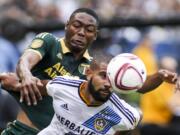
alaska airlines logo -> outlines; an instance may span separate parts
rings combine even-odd
[[[71,74],[63,67],[65,66],[63,66],[59,63],[57,63],[51,67],[48,68],[43,71],[48,74],[49,77],[54,78],[59,75],[65,76],[63,75],[71,76]]]
[[[102,134],[106,134],[109,130],[109,129],[115,125],[116,125],[121,121],[121,117],[113,111],[110,107],[107,107],[105,108],[98,113],[96,114],[92,117],[83,123],[83,125],[93,130],[98,133]]]
[[[56,64],[50,67],[49,67],[43,71],[49,76],[49,77],[54,78],[59,75],[66,76],[64,75],[69,76],[74,76],[69,72],[67,71],[63,65],[60,64],[62,63],[56,63]],[[85,69],[90,65],[83,63],[85,64],[80,64],[78,68],[79,72],[80,73],[84,75],[85,73]],[[75,76],[78,78],[79,78],[79,76]],[[61,57],[60,55],[59,57]]]

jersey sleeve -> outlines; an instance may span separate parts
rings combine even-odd
[[[32,41],[27,50],[24,51],[33,51],[37,53],[38,53],[38,56],[39,54],[41,58],[44,57],[45,54],[49,52],[47,51],[53,47],[51,46],[55,44],[55,42],[56,38],[51,34],[49,33],[43,32],[45,33],[41,33],[36,36]]]
[[[134,107],[127,103],[123,100],[119,98],[116,94],[112,94],[111,98],[109,99],[112,101],[114,108],[116,112],[121,118],[121,122],[115,126],[114,125],[114,129],[121,131],[126,131],[135,129],[140,122],[141,120],[142,115],[140,110],[139,109]]]
[[[52,84],[53,81],[51,79],[51,82],[50,80],[46,86],[47,92],[49,96],[53,97],[53,96],[55,92],[56,87]]]

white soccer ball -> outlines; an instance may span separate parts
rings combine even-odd
[[[137,56],[133,54],[129,53],[123,53],[118,55],[113,58],[112,59],[108,65],[107,70],[107,72],[108,78],[112,86],[113,90],[120,93],[127,94],[131,92],[137,91],[138,89],[142,87],[146,79],[147,75],[146,67],[145,66],[142,60]]]

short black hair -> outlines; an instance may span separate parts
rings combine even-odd
[[[90,67],[92,70],[95,70],[99,68],[100,63],[103,63],[108,64],[111,60],[113,57],[113,56],[104,52],[100,52],[95,54],[94,53],[93,58],[91,62]]]
[[[96,12],[91,9],[87,8],[79,8],[77,9],[71,14],[70,19],[72,19],[76,13],[83,13],[83,12],[88,14],[92,16],[96,19],[97,23],[97,26],[99,26],[99,18]]]

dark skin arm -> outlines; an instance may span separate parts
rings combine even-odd
[[[36,77],[35,77],[31,74],[31,70],[41,59],[40,55],[38,53],[31,51],[26,51],[20,58],[17,67],[17,74],[21,82],[20,97],[20,102],[26,101],[27,104],[30,105],[33,103],[35,105],[37,104],[37,100],[41,100],[42,98],[40,91],[38,87],[41,87],[42,85],[41,81]]]
[[[149,75],[146,80],[142,88],[137,91],[140,93],[145,93],[149,92],[153,90],[163,83],[164,82],[166,82],[174,84],[177,82],[177,74],[174,72],[173,72],[166,70],[162,69],[160,70],[156,73],[152,75]],[[178,85],[177,88],[178,90],[180,87],[180,85]]]
[[[20,92],[21,88],[21,86],[22,86],[20,81],[19,80],[18,76],[14,73],[4,73],[0,74],[0,80],[2,87],[3,88],[8,91]],[[50,81],[48,80],[41,80],[42,86],[37,87],[41,90],[40,91],[41,95],[47,95],[46,86],[46,84]]]

